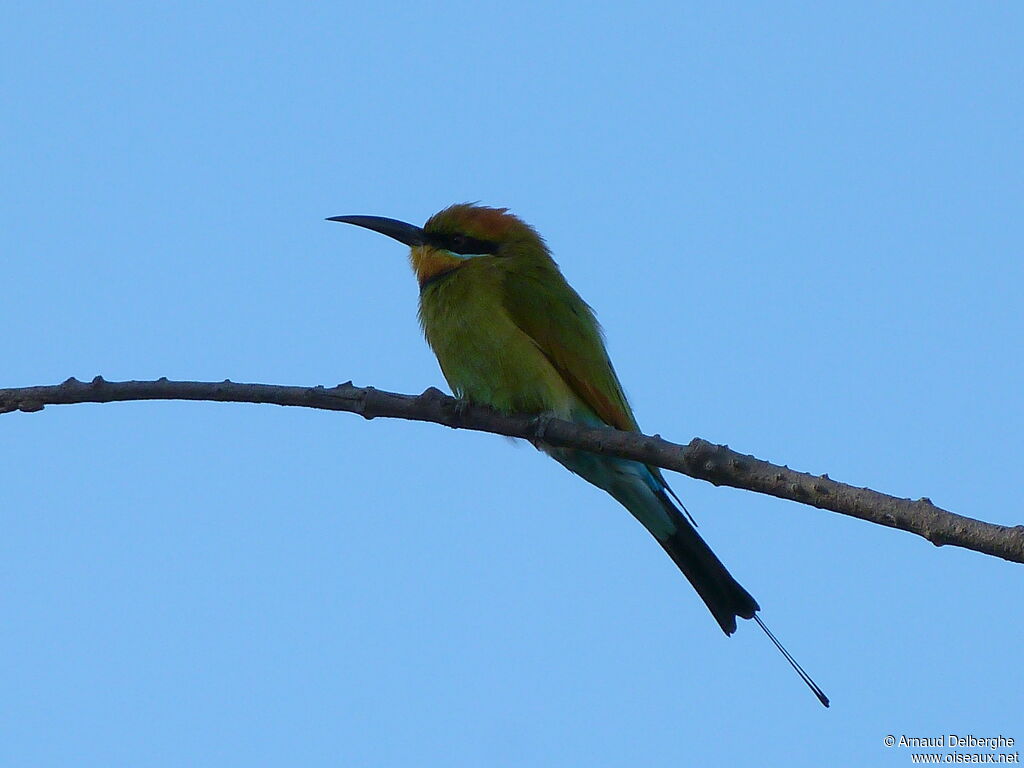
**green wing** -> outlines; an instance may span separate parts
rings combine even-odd
[[[591,309],[568,284],[556,266],[552,263],[519,264],[505,273],[502,298],[505,308],[518,328],[530,337],[577,396],[606,424],[627,431],[638,431],[637,424],[606,351],[600,327]]]
[[[505,308],[518,328],[531,338],[577,396],[605,423],[620,430],[639,432],[639,428],[605,348],[602,332],[592,310],[565,280],[552,260],[528,265],[513,265],[504,273],[502,298]],[[668,485],[660,468],[648,464],[648,469],[688,516],[688,511]]]

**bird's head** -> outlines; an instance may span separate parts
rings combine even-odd
[[[351,224],[370,229],[398,240],[411,248],[411,261],[421,287],[440,277],[480,259],[491,259],[533,254],[548,255],[542,239],[533,228],[503,208],[494,208],[473,204],[464,203],[451,206],[431,216],[423,227],[384,217],[358,215],[330,217],[328,220]]]

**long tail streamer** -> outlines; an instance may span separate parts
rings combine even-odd
[[[755,613],[753,617],[756,622],[765,633],[815,695],[824,707],[829,707],[830,703],[828,698],[822,690],[804,670],[774,635],[757,614]]]

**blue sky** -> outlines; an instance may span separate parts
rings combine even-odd
[[[179,378],[329,385],[343,381],[412,393],[444,381],[415,324],[416,287],[400,245],[323,217],[362,212],[421,222],[438,209],[466,199],[509,207],[543,232],[569,280],[599,313],[611,353],[644,429],[684,443],[697,435],[763,458],[1005,524],[1023,523],[1018,483],[1024,450],[1022,100],[1021,9],[1013,4],[642,4],[638,7],[440,2],[415,8],[366,4],[27,4],[5,11],[0,66],[0,237],[4,255],[0,387],[55,383],[67,378]],[[752,624],[726,640],[672,563],[621,507],[530,448],[493,436],[299,409],[195,403],[63,406],[0,418],[0,681],[0,765],[367,765],[910,765],[909,750],[882,746],[886,734],[1023,736],[1021,566],[807,507],[678,477],[672,481],[722,560],[761,603],[764,617],[834,700],[822,710]]]

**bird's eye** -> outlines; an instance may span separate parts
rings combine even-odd
[[[497,243],[482,240],[463,233],[453,233],[434,234],[430,240],[438,247],[445,249],[453,253],[463,255],[472,255],[493,254],[497,253]]]

